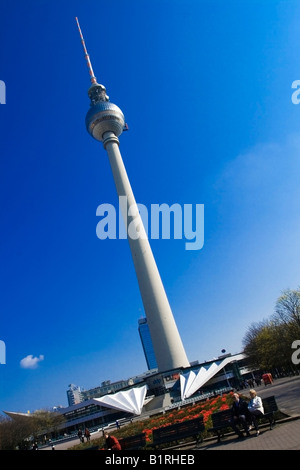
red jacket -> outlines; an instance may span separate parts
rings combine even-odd
[[[106,440],[106,444],[108,449],[115,450],[121,450],[121,446],[117,438],[116,437],[111,435],[112,436],[108,436],[108,438]]]

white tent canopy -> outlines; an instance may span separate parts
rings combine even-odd
[[[230,356],[222,360],[219,364],[213,363],[206,369],[205,367],[201,367],[197,372],[191,371],[185,374],[180,374],[181,400],[185,400],[185,399],[190,397],[206,383],[218,372],[226,366],[230,362],[242,359],[245,355],[241,354],[240,355]]]
[[[188,373],[180,376],[181,394],[181,399],[189,398],[191,396],[206,382],[214,375],[214,370],[218,367],[215,362],[207,369],[204,367],[202,367],[198,370],[197,375],[195,372],[191,371]]]
[[[101,403],[104,406],[120,410],[137,415],[140,415],[143,407],[146,395],[147,389],[147,385],[143,385],[145,386],[135,388],[125,391],[121,391],[114,394],[104,396],[99,398],[95,398],[94,400]]]

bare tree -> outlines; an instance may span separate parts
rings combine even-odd
[[[300,287],[296,290],[286,289],[278,299],[276,303],[274,317],[275,321],[278,321],[287,325],[293,325],[299,328],[300,332]]]

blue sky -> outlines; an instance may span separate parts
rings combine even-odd
[[[127,240],[99,240],[96,235],[96,208],[103,203],[118,205],[117,194],[107,156],[101,144],[91,138],[85,128],[85,116],[89,108],[89,77],[75,20],[78,15],[97,80],[106,86],[110,100],[121,108],[130,129],[120,137],[120,148],[137,202],[144,204],[205,204],[205,241],[202,250],[185,251],[185,240],[151,240],[151,245],[189,361],[208,360],[219,355],[222,349],[234,353],[241,352],[243,338],[249,325],[270,316],[282,290],[300,286],[300,137],[299,130],[300,106],[292,103],[292,82],[300,79],[300,6],[298,1],[160,0],[96,1],[2,0],[0,7],[0,79],[6,83],[6,104],[0,106],[0,192],[1,204],[0,287],[0,339],[6,343],[6,364],[0,365],[0,410],[23,411],[67,405],[66,390],[71,382],[88,389],[106,380],[120,380],[143,372],[147,369],[137,329],[138,320],[144,312]]]

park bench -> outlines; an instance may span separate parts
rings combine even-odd
[[[146,437],[145,433],[140,433],[142,434],[139,434],[118,439],[120,443],[121,446],[121,450],[138,450],[143,449],[146,445]],[[99,445],[94,446],[87,447],[83,450],[98,450],[100,449]]]
[[[264,409],[264,414],[261,416],[255,417],[258,419],[258,423],[259,422],[263,420],[267,420],[269,421],[270,429],[271,430],[275,424],[276,420],[276,413],[278,410],[278,408],[275,396],[268,396],[270,397],[263,398],[262,401]]]
[[[190,437],[194,437],[197,443],[202,442],[203,440],[201,433],[205,431],[205,425],[204,427],[203,417],[201,417],[192,419],[166,426],[161,427],[153,430],[152,433],[153,441],[151,445],[152,447],[156,448],[165,443],[177,442],[182,439]]]
[[[212,416],[212,427],[207,429],[208,432],[216,433],[218,442],[220,442],[221,438],[225,433],[225,432],[230,430],[231,429],[230,424],[231,416],[232,416],[231,412],[231,408],[226,410],[218,411],[219,412],[212,413],[211,418]]]
[[[227,430],[229,432],[231,428],[230,424],[231,416],[231,409],[216,412],[212,414],[212,427],[206,430],[215,433],[217,436],[218,442],[220,442],[221,438]],[[278,408],[276,401],[275,396],[271,396],[262,399],[264,410],[264,415],[256,417],[259,422],[263,420],[269,420],[270,429],[272,429],[275,424],[275,414]]]
[[[146,445],[146,435],[145,433],[141,433],[136,435],[120,438],[119,441],[121,446],[121,450],[138,450],[143,449]]]

